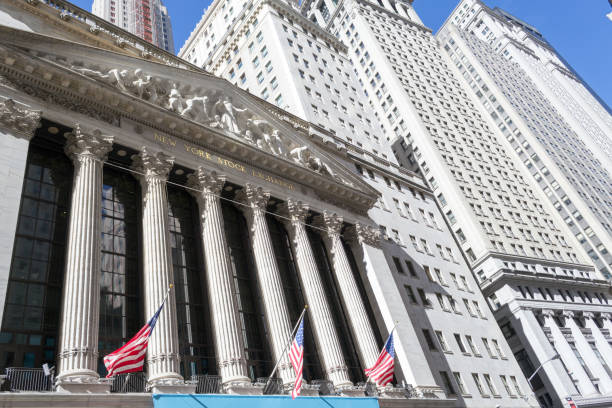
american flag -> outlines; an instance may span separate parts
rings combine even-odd
[[[158,319],[165,302],[165,298],[160,307],[151,319],[140,329],[138,333],[123,346],[104,357],[103,361],[108,372],[107,378],[111,377],[116,374],[138,372],[143,370],[145,356],[149,339]]]
[[[299,394],[301,389],[303,377],[303,368],[304,346],[304,319],[302,318],[289,352],[289,357],[295,371],[296,377],[291,395],[294,400]]]
[[[373,367],[365,370],[365,374],[379,386],[385,386],[392,381],[394,372],[394,362],[395,354],[393,336],[393,330],[388,338],[386,343]]]

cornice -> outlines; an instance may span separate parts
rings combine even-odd
[[[223,129],[211,127],[195,122],[172,111],[106,84],[80,74],[58,63],[37,57],[37,52],[26,52],[13,46],[0,44],[0,72],[14,88],[40,99],[104,121],[113,126],[119,126],[119,118],[125,118],[147,127],[159,130],[167,134],[261,169],[281,178],[289,178],[297,184],[313,189],[323,200],[361,214],[366,214],[376,200],[377,192],[350,171],[344,170],[354,185],[346,185],[327,175],[314,172],[283,157],[279,157],[261,150]],[[201,87],[209,79],[226,94],[233,95],[236,89],[223,80],[206,75],[194,80]],[[309,140],[302,132],[279,122],[274,124],[287,134],[300,134],[302,139]],[[255,107],[258,101],[243,95],[248,106]],[[164,66],[165,71],[175,68]]]
[[[491,258],[496,258],[511,262],[534,263],[543,264],[550,267],[558,267],[568,269],[577,269],[589,272],[594,272],[595,268],[591,265],[547,259],[538,258],[524,255],[517,255],[493,251],[488,251],[485,255],[470,264],[474,270],[475,270],[487,260]]]
[[[31,14],[44,19],[46,24],[78,36],[83,39],[85,43],[138,58],[155,60],[165,64],[200,71],[197,67],[167,51],[158,47],[131,33],[65,0],[7,0]]]
[[[497,271],[487,279],[479,283],[480,288],[485,296],[495,292],[506,284],[531,284],[536,283],[539,285],[550,285],[555,287],[572,288],[580,287],[600,290],[607,293],[611,287],[606,281],[600,280],[590,280],[583,278],[570,278],[565,276],[542,273],[537,273],[526,271],[511,270],[506,267]]]

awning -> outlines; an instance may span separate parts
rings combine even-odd
[[[339,397],[320,396],[318,397],[299,397],[294,400],[289,396],[253,396],[231,395],[173,394],[153,394],[154,408],[233,408],[237,407],[260,408],[380,408],[377,399],[373,398]]]

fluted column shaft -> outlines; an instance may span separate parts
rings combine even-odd
[[[141,153],[133,157],[135,169],[141,173],[140,178],[143,192],[142,213],[142,227],[145,305],[146,319],[152,317],[161,304],[168,289],[173,282],[173,276],[168,219],[168,201],[166,185],[168,174],[173,165],[173,158],[162,153],[153,154],[144,149]],[[147,367],[149,384],[170,383],[182,380],[180,373],[180,364],[175,295],[171,290],[151,336],[147,350]]]
[[[335,386],[341,386],[351,385],[347,367],[343,355],[331,312],[325,293],[317,265],[304,223],[309,208],[301,203],[290,199],[287,206],[289,211],[291,222],[291,231],[298,269],[303,286],[304,293],[309,306],[309,323],[314,330],[326,374]]]
[[[599,384],[603,393],[607,393],[612,392],[612,380],[609,376],[588,342],[582,331],[575,321],[573,312],[566,311],[564,314],[566,327],[570,328],[575,342],[576,347],[585,362],[594,375],[599,379]]]
[[[66,267],[64,283],[59,354],[59,381],[91,381],[100,377],[97,373],[100,289],[99,282],[101,262],[101,213],[103,160],[112,147],[112,139],[97,132],[86,134],[77,126],[74,132],[67,135],[66,152],[74,162],[74,176],[67,245]]]
[[[596,323],[594,319],[594,314],[591,312],[584,312],[583,316],[585,320],[585,326],[591,330],[597,348],[602,356],[608,367],[612,369],[612,347],[606,339],[604,335]]]
[[[196,173],[190,177],[190,185],[202,191],[197,196],[201,214],[201,226],[203,237],[203,243],[207,272],[206,272],[212,314],[217,362],[224,386],[236,382],[250,382],[248,377],[243,345],[241,341],[241,330],[239,324],[239,311],[236,299],[234,295],[235,291],[232,271],[229,259],[229,251],[225,236],[220,196],[225,179],[200,167]]]
[[[544,321],[544,325],[550,329],[555,345],[555,347],[561,358],[568,370],[572,372],[574,377],[579,381],[579,386],[582,395],[586,396],[596,394],[597,392],[589,377],[578,360],[567,340],[561,331],[553,317],[554,313],[551,311],[546,310],[543,311]]]
[[[602,313],[602,321],[604,328],[609,330],[609,331],[612,336],[612,314],[608,313]]]
[[[284,384],[291,384],[296,378],[286,352],[285,348],[290,337],[292,328],[281,277],[266,219],[265,210],[270,194],[248,183],[245,189],[246,202],[249,206],[247,216],[259,283],[262,293],[263,303],[271,341],[271,347],[273,351],[274,361],[282,360],[278,368],[278,374]]]
[[[360,359],[363,367],[368,368],[373,366],[377,359],[379,351],[373,331],[356,281],[343,244],[340,238],[343,220],[336,215],[325,212],[323,219],[327,232],[327,238],[330,244],[330,251],[332,255],[333,263],[333,269],[339,286],[342,299],[347,311],[350,325],[353,336],[358,346]]]

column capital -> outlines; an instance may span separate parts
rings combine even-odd
[[[575,312],[567,310],[565,310],[561,312],[561,314],[564,318],[569,319],[573,319],[575,316],[576,315]]]
[[[300,223],[304,223],[308,215],[310,210],[309,206],[301,202],[301,201],[289,198],[286,203],[286,208],[289,215],[291,219],[292,224]]]
[[[557,313],[553,310],[549,309],[542,309],[541,312],[542,316],[546,318],[554,318],[556,314]]]
[[[324,225],[330,237],[335,236],[339,236],[342,230],[343,224],[343,218],[334,213],[331,213],[325,210],[322,219]]]
[[[612,320],[612,313],[608,313],[604,312],[605,313],[600,313],[600,317],[603,319],[608,320]]]
[[[175,158],[162,152],[153,153],[148,151],[147,147],[143,147],[142,151],[132,157],[133,161],[133,168],[138,171],[142,172],[145,179],[154,178],[159,178],[165,180],[168,178],[169,173],[173,166]]]
[[[359,223],[355,224],[355,228],[358,239],[361,244],[366,244],[375,247],[380,248],[381,244],[381,233],[379,229],[372,226]]]
[[[65,149],[65,153],[74,160],[79,159],[77,158],[88,156],[102,161],[106,159],[106,155],[111,151],[114,138],[108,135],[103,135],[99,129],[95,129],[91,131],[84,131],[80,125],[81,124],[76,124],[72,132],[70,132],[65,135],[67,139]]]
[[[262,187],[249,183],[247,183],[244,189],[244,200],[251,208],[256,209],[265,210],[270,197],[270,192],[265,191]]]
[[[595,314],[594,312],[584,311],[586,312],[582,312],[582,317],[585,319],[595,319]]]
[[[210,171],[206,170],[202,167],[200,167],[193,174],[188,175],[188,185],[197,189],[202,190],[201,195],[208,194],[219,195],[226,181],[225,176],[218,175],[215,171]]]
[[[30,141],[34,135],[35,131],[39,125],[42,112],[18,107],[14,100],[9,98],[2,101],[0,101],[0,125],[18,133],[19,136]]]

